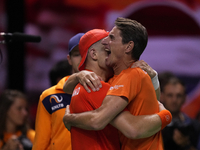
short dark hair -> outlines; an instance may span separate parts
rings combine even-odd
[[[146,29],[143,25],[138,22],[137,21],[126,18],[119,17],[115,20],[115,24],[117,28],[121,31],[122,43],[125,44],[129,42],[129,41],[133,41],[134,42],[134,46],[132,52],[132,57],[135,61],[139,60],[141,55],[146,47],[148,40],[148,34]]]
[[[165,86],[169,84],[173,84],[173,85],[177,84],[181,84],[184,88],[184,93],[186,93],[186,88],[185,83],[174,74],[171,72],[165,71],[167,72],[163,72],[158,75],[159,80],[160,82],[160,86],[161,92],[164,92]]]
[[[58,80],[63,78],[64,77],[72,74],[72,67],[69,63],[67,59],[63,60],[62,60],[56,63],[49,72],[49,78],[51,86],[53,86],[57,84]]]

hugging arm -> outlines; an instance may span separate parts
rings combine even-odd
[[[98,91],[102,86],[101,82],[101,77],[97,76],[94,72],[84,70],[77,73],[72,74],[65,83],[63,87],[63,91],[69,94],[73,94],[72,93],[75,87],[78,83],[81,83],[89,94],[91,92],[90,89],[90,88],[94,91]],[[140,61],[136,61],[131,67],[132,68],[136,67],[140,67],[142,69],[147,72],[147,73],[150,77],[154,86],[154,87],[156,94],[157,99],[160,100],[160,87],[159,83],[158,76],[157,72],[150,67],[145,61],[141,60]]]
[[[85,71],[81,71],[77,73],[72,74],[67,80],[64,85],[63,88],[63,90],[65,93],[72,94],[75,87],[78,83],[81,83],[89,94],[91,92],[89,88],[90,87],[93,91],[100,90],[98,89],[102,87],[101,81],[100,83],[101,79],[99,76],[97,76],[94,72],[83,70]]]
[[[115,113],[113,113],[109,112],[102,108],[97,111],[96,110],[77,114],[70,114],[69,108],[69,104],[66,110],[67,110],[63,119],[63,121],[67,129],[70,131],[72,125],[73,126],[88,130],[100,130],[104,128],[109,122],[120,131],[127,137],[132,139],[136,139],[149,137],[160,131],[160,129],[165,127],[165,126],[171,122],[172,117],[170,112],[165,109],[163,105],[159,102],[158,101],[160,112],[157,114],[136,116],[134,116],[128,111],[123,111],[117,115],[114,119],[112,119]],[[112,109],[117,109],[117,105],[113,105],[115,106],[109,107],[110,111]],[[122,103],[121,104],[125,106],[126,102]],[[100,113],[102,109],[104,113]],[[162,118],[164,118],[169,118],[166,120]],[[111,113],[112,117],[109,115]],[[102,105],[106,105],[108,104],[104,104]],[[103,117],[100,115],[104,115]]]
[[[167,110],[165,108],[159,101],[159,113],[150,115],[144,115],[136,116],[132,115],[129,111],[123,111],[116,117],[111,121],[111,124],[124,134],[127,138],[133,139],[137,139],[149,137],[153,135],[162,129],[168,124],[171,122],[172,118],[171,113]],[[165,117],[169,119],[165,120]]]
[[[70,126],[74,126],[80,128],[90,130],[100,130],[104,128],[109,122],[126,107],[128,103],[127,99],[122,97],[114,96],[107,95],[104,99],[101,106],[97,109],[94,110],[81,113],[76,113],[70,114],[67,110],[63,118],[63,121],[65,125],[68,129],[69,131]]]
[[[129,111],[122,111],[111,123],[111,124],[124,134],[127,138],[134,139],[145,138],[153,135],[159,131],[160,131],[162,122],[161,121],[160,117],[156,114],[150,115],[146,115],[136,116],[132,115]]]
[[[63,87],[63,91],[68,94],[72,94],[75,87],[79,82],[77,79],[77,73],[75,73],[71,75],[65,82]]]

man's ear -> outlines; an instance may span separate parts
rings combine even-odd
[[[70,65],[72,65],[71,58],[69,54],[67,55],[67,59]]]
[[[96,49],[93,48],[89,50],[89,54],[92,59],[96,61],[97,59],[97,53]]]
[[[134,42],[133,41],[129,41],[126,47],[126,53],[130,53],[132,50],[134,46]]]

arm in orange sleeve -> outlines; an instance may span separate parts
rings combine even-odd
[[[51,136],[51,116],[44,106],[42,102],[41,95],[39,102],[37,110],[36,119],[35,128],[35,132],[36,132],[34,141],[32,150],[45,150],[49,149]]]
[[[155,114],[149,115],[144,115],[136,116],[132,115],[129,111],[122,111],[117,117],[111,121],[111,124],[124,134],[127,138],[133,139],[137,139],[149,137],[161,130],[162,121],[161,120],[159,116],[160,115]],[[147,122],[149,123],[146,123]]]
[[[149,137],[153,135],[162,129],[171,122],[172,118],[172,116],[170,112],[159,102],[159,113],[150,115],[143,115],[135,116],[133,115],[126,109],[120,113],[117,117],[112,120],[111,124],[124,134],[127,138],[133,139],[137,139]]]

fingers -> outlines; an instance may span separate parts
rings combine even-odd
[[[159,107],[159,112],[166,109],[163,104],[158,101]]]
[[[83,86],[87,92],[89,93],[92,91],[89,89],[89,87],[94,91],[95,89],[91,82],[88,81],[88,83],[82,83]],[[90,86],[88,87],[88,86]]]
[[[137,61],[134,63],[133,64],[131,67],[132,68],[138,67],[147,72],[147,74],[151,77],[149,78],[153,78],[156,74],[156,71],[151,68],[144,60],[141,60]]]
[[[138,60],[140,61],[136,61],[135,64],[134,62],[131,68],[133,68],[138,67],[144,70],[145,71],[146,71],[148,66],[150,66],[143,60]]]
[[[70,105],[67,105],[66,107],[65,114],[63,118],[63,122],[65,126],[68,130],[69,132],[71,129],[71,125],[68,121],[67,118],[70,113]]]
[[[66,107],[65,114],[70,114],[70,109],[68,104]]]
[[[101,81],[99,80],[101,80],[94,72],[85,71],[81,73],[83,74],[81,75],[83,76],[79,77],[79,82],[83,85],[86,90],[86,91],[90,93],[91,92],[89,88],[90,88],[94,91],[98,91],[102,86]]]

